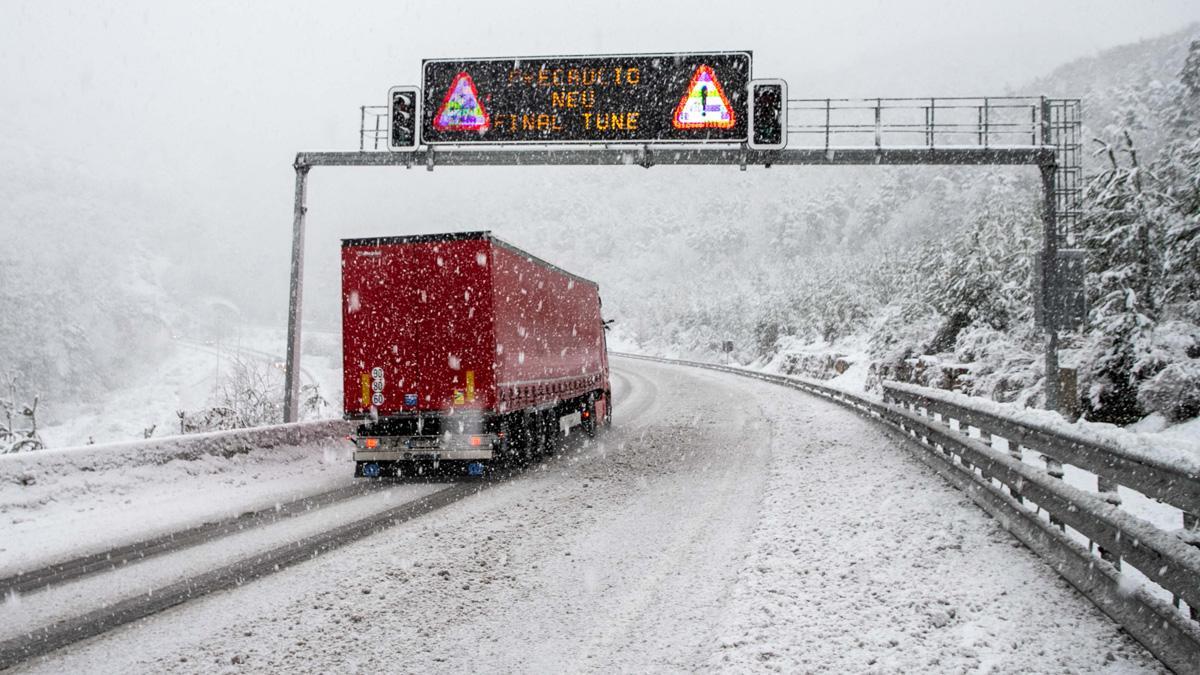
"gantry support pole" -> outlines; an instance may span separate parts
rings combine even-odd
[[[1058,239],[1056,212],[1056,165],[1039,165],[1043,194],[1043,237],[1041,295],[1042,311],[1045,335],[1045,408],[1061,413],[1059,364],[1058,359],[1058,331],[1061,318],[1061,293],[1057,281],[1058,267],[1057,253]]]
[[[300,372],[299,367],[301,348],[302,290],[303,260],[304,253],[307,177],[311,166],[301,163],[298,158],[294,166],[296,175],[289,299],[288,325],[285,383],[284,421],[289,423],[298,421],[299,414]]]

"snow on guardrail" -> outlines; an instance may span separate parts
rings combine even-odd
[[[1107,452],[1141,462],[1180,472],[1194,478],[1200,478],[1200,439],[1167,438],[1160,434],[1139,433],[1111,425],[1080,421],[1072,423],[1053,411],[1025,408],[950,391],[897,382],[886,382],[883,388],[943,402],[964,409],[1002,418],[1030,429],[1057,436],[1064,441],[1095,446]]]
[[[97,472],[146,465],[162,465],[174,460],[194,460],[207,456],[230,457],[279,447],[301,445],[335,438],[350,434],[353,423],[337,419],[249,428],[99,445],[49,449],[0,456],[0,484],[27,484],[39,475],[48,473]]]

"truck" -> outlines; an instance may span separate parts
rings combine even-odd
[[[495,463],[533,458],[553,451],[563,434],[575,428],[590,436],[611,423],[612,398],[606,340],[598,284],[557,267],[498,238],[489,231],[347,239],[341,241],[344,417],[358,422],[353,439],[356,477],[418,474],[447,462],[481,476]]]

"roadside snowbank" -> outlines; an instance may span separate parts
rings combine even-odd
[[[346,423],[339,420],[220,432],[119,444],[39,451],[0,457],[0,577],[77,554],[94,552],[212,520],[227,517],[352,483],[353,470],[349,443],[338,438],[345,433]]]
[[[175,436],[131,442],[43,450],[0,456],[0,484],[31,485],[44,478],[60,477],[75,472],[95,473],[114,470],[125,470],[142,465],[162,465],[174,460],[197,460],[207,455],[228,457],[284,446],[292,446],[327,440],[347,435],[353,426],[342,420],[322,421],[223,431],[183,436]],[[2,495],[7,492],[0,492],[0,505],[4,504]]]

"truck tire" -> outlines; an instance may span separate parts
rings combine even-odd
[[[540,413],[528,413],[523,416],[521,426],[521,441],[519,451],[519,456],[522,461],[526,462],[536,459],[544,452],[545,444],[544,419]]]
[[[544,446],[543,451],[545,455],[551,456],[557,453],[559,449],[561,437],[561,430],[559,424],[559,417],[554,409],[545,412],[543,419]]]

